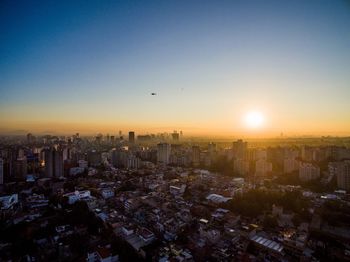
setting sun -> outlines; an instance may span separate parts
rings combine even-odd
[[[255,111],[251,111],[253,112],[248,112],[245,116],[245,121],[246,125],[250,128],[257,128],[262,126],[264,121],[264,116],[261,112]]]

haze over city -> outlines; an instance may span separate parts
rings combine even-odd
[[[0,130],[1,134],[32,133],[66,134],[76,132],[91,134],[133,130],[139,133],[152,133],[176,130],[181,130],[190,135],[264,137],[277,136],[282,132],[286,135],[350,135],[350,109],[349,105],[350,85],[350,6],[348,1],[217,1],[56,1],[39,1],[34,3],[29,1],[0,1],[0,30],[1,34],[0,55]]]

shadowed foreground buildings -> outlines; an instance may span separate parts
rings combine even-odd
[[[336,259],[343,260],[348,258],[346,251],[350,243],[349,190],[350,139],[338,138],[331,143],[342,145],[323,145],[324,140],[317,139],[312,143],[308,140],[278,140],[274,145],[263,140],[258,146],[244,140],[221,142],[213,142],[183,138],[175,142],[172,134],[149,134],[146,139],[140,134],[133,143],[120,137],[112,140],[110,135],[100,135],[92,137],[83,137],[76,135],[69,137],[35,136],[35,141],[28,141],[27,137],[2,139],[0,145],[0,176],[3,163],[3,182],[0,186],[0,221],[4,226],[0,228],[0,260],[33,258],[37,260],[50,261],[68,260],[111,261],[228,261],[245,259],[279,261],[311,261]],[[16,231],[16,238],[11,237]]]

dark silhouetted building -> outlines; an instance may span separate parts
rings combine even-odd
[[[45,149],[45,175],[50,178],[55,177],[62,177],[64,174],[63,156],[63,152],[61,149],[49,148],[50,149]]]
[[[88,153],[88,161],[90,166],[99,166],[101,164],[102,160],[102,158],[101,153],[96,151],[97,150],[93,150],[89,152]]]
[[[179,141],[179,133],[176,132],[178,131],[174,131],[171,135],[172,135],[172,139],[175,141]]]
[[[21,157],[23,158],[19,158],[14,161],[14,172],[15,178],[20,179],[22,179],[21,180],[25,178],[27,174],[27,162],[26,157]]]
[[[34,142],[35,142],[35,137],[30,133],[28,133],[27,136],[27,143],[30,144]]]
[[[131,131],[129,133],[129,143],[134,144],[135,142],[135,132]]]

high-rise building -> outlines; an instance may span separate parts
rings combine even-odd
[[[50,178],[54,176],[53,171],[54,173],[53,168],[54,163],[53,156],[53,149],[51,148],[44,150],[45,168],[45,175]]]
[[[313,161],[320,162],[326,160],[327,156],[326,152],[326,148],[316,148],[313,152],[313,158],[312,156]]]
[[[157,161],[158,163],[167,165],[169,162],[170,155],[171,151],[171,147],[170,144],[166,143],[159,143],[157,146]]]
[[[71,152],[70,148],[66,147],[62,150],[63,160],[64,161],[65,161],[69,159],[70,159],[70,154],[71,156],[70,150]]]
[[[284,158],[283,169],[284,173],[290,173],[298,170],[299,168],[299,161],[295,160],[297,159],[291,158],[286,158],[285,160]]]
[[[313,161],[313,148],[309,146],[304,146],[306,145],[302,146],[301,151],[301,159],[304,161],[310,162]]]
[[[341,164],[337,166],[336,174],[337,176],[337,185],[339,189],[344,189],[342,190],[350,191],[350,161],[343,161],[345,162],[341,162]]]
[[[242,176],[244,176],[248,174],[249,172],[249,161],[242,159],[235,159],[234,162],[234,172],[239,175]]]
[[[119,153],[117,149],[113,148],[111,151],[111,162],[114,167],[119,167]]]
[[[18,157],[16,158],[24,158],[25,157],[25,153],[24,149],[20,148],[18,151]]]
[[[27,173],[30,174],[35,174],[39,167],[39,153],[33,153],[33,151],[29,151],[26,157],[27,163]]]
[[[261,160],[257,160],[255,166],[255,172],[256,176],[264,176],[271,172],[272,172],[272,163],[267,161],[264,159],[259,159]]]
[[[95,138],[96,143],[100,144],[102,142],[103,136],[102,134],[97,134],[97,136]]]
[[[101,164],[102,160],[102,158],[101,153],[95,150],[91,150],[90,152],[89,150],[87,157],[88,157],[88,161],[90,166],[99,166]]]
[[[129,155],[126,162],[126,167],[129,169],[138,169],[141,165],[141,160],[137,157],[133,155]]]
[[[54,163],[54,176],[58,178],[58,177],[62,177],[64,176],[63,151],[60,149],[58,149],[54,151],[54,157],[53,155]]]
[[[306,182],[312,180],[314,180],[320,177],[320,168],[317,166],[310,163],[301,163],[299,167],[299,179],[302,181]]]
[[[134,131],[130,131],[129,134],[129,142],[130,144],[134,144],[135,142],[135,132]]]
[[[171,134],[173,141],[177,141],[175,142],[179,141],[179,133],[176,132],[178,131],[175,131]]]
[[[233,157],[237,159],[243,159],[247,157],[247,142],[243,142],[243,140],[239,139],[241,140],[234,141],[232,147],[233,153]]]
[[[255,158],[256,160],[265,159],[266,161],[267,157],[267,151],[263,149],[257,149],[255,152]]]
[[[4,169],[3,171],[4,162],[2,158],[0,158],[0,185],[4,183]]]
[[[213,155],[216,151],[216,144],[212,142],[208,144],[208,151],[210,155]]]
[[[198,146],[192,146],[192,162],[193,166],[198,166],[200,163],[200,147]]]
[[[24,158],[17,158],[14,162],[14,174],[17,179],[24,179],[27,174],[27,161],[26,157],[22,157]]]
[[[27,143],[30,144],[34,142],[35,138],[31,133],[28,133],[27,136]]]
[[[49,148],[50,149],[45,149],[45,175],[50,178],[55,177],[60,177],[64,176],[63,167],[63,152],[61,149]]]

